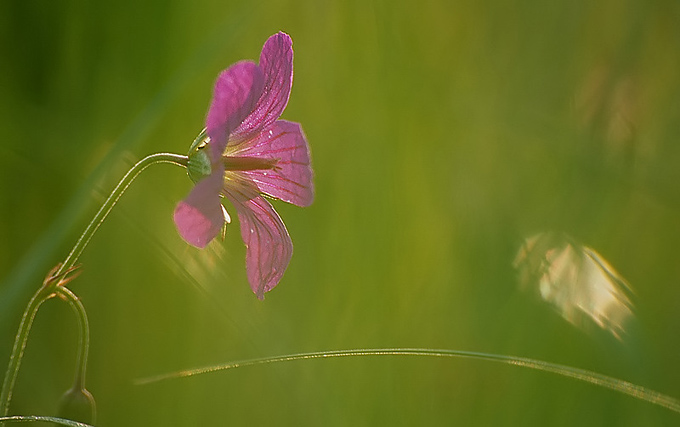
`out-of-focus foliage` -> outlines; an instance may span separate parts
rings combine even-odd
[[[582,245],[562,233],[548,232],[535,235],[526,239],[515,258],[514,265],[518,269],[520,288],[530,292],[549,304],[566,320],[587,331],[593,326],[597,326],[620,340],[626,339],[627,324],[633,320],[633,305],[630,298],[632,291],[626,281],[604,258],[591,248]]]
[[[544,374],[481,362],[408,358],[363,358],[307,361],[255,367],[135,387],[135,378],[221,362],[304,351],[385,346],[448,348],[525,356],[590,369],[680,397],[680,263],[676,260],[680,238],[680,7],[676,1],[559,1],[555,2],[395,1],[111,1],[0,1],[0,361],[5,364],[23,305],[49,269],[63,258],[105,196],[134,161],[153,151],[185,152],[203,125],[214,80],[220,70],[240,59],[257,59],[263,41],[277,30],[289,32],[295,44],[295,76],[291,99],[283,118],[301,122],[312,147],[316,189],[315,205],[303,209],[276,203],[296,246],[292,261],[280,285],[260,303],[247,286],[243,246],[235,223],[228,229],[226,239],[202,251],[186,246],[174,229],[171,212],[193,185],[180,168],[155,166],[135,181],[82,256],[82,274],[70,284],[89,312],[92,339],[87,388],[96,398],[98,423],[109,426],[164,425],[665,425],[677,423],[677,414],[594,386]],[[558,229],[602,255],[634,288],[635,326],[620,342],[606,333],[588,335],[518,289],[513,260],[525,237]],[[12,413],[53,415],[72,378],[78,327],[67,305],[50,300],[38,314],[12,403]]]

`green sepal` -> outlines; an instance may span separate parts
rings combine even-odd
[[[189,150],[188,157],[189,159],[187,169],[189,177],[195,182],[199,181],[210,174],[212,170],[211,165],[211,161],[206,149],[210,140],[206,133],[206,129],[203,129],[193,142]]]

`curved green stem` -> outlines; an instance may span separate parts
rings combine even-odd
[[[59,296],[66,300],[72,308],[78,319],[79,330],[78,351],[76,362],[76,369],[74,383],[74,388],[80,390],[85,388],[85,380],[89,347],[89,323],[85,309],[79,298],[70,290],[63,286],[58,286],[56,290]]]
[[[59,269],[56,273],[57,276],[75,265],[82,252],[89,242],[92,237],[124,192],[134,180],[143,170],[152,165],[158,163],[169,163],[187,167],[188,163],[188,156],[169,153],[155,153],[144,158],[135,164],[126,174],[117,185],[96,214],[80,237]]]
[[[49,274],[42,286],[34,295],[29,302],[22,317],[12,350],[0,395],[0,417],[7,416],[13,390],[32,324],[38,310],[42,303],[58,294],[71,304],[78,317],[80,329],[80,350],[78,355],[76,377],[76,384],[83,385],[84,381],[89,343],[89,328],[84,308],[78,298],[69,290],[63,287],[72,277],[67,277],[74,269],[80,255],[94,234],[125,191],[138,175],[146,168],[157,163],[169,163],[187,167],[188,163],[188,156],[169,153],[157,153],[148,156],[136,163],[126,174],[117,185],[81,235],[63,263],[57,266],[54,271]]]
[[[0,417],[0,422],[24,423],[27,422],[50,422],[59,425],[74,427],[94,427],[89,424],[79,422],[71,420],[56,417],[42,416],[36,416],[29,415],[25,416],[14,416]]]
[[[636,384],[587,370],[529,358],[469,351],[444,349],[416,348],[374,348],[366,349],[332,350],[300,353],[252,359],[164,374],[137,380],[136,384],[143,385],[166,380],[192,376],[249,366],[304,360],[347,357],[390,356],[407,356],[430,357],[463,358],[489,361],[551,373],[567,377],[613,390],[618,392],[665,408],[680,414],[680,400]]]
[[[21,320],[10,358],[0,395],[0,416],[6,416],[8,413],[13,390],[20,366],[23,354],[28,338],[32,323],[41,304],[55,295],[51,286],[42,286],[34,295],[29,302]]]

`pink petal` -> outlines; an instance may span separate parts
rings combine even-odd
[[[252,62],[242,61],[233,65],[219,75],[215,84],[212,102],[207,115],[206,123],[207,133],[211,140],[211,158],[215,161],[219,159],[225,148],[230,134],[254,109],[257,101],[261,96],[264,83],[264,78],[261,68]]]
[[[275,169],[244,171],[243,174],[249,177],[257,186],[260,192],[268,195],[299,206],[309,206],[314,199],[313,174],[310,162],[310,152],[308,144],[300,125],[296,123],[280,120],[274,123],[270,128],[266,129],[253,139],[240,145],[238,150],[233,153],[228,149],[229,154],[247,157],[255,157],[269,159],[278,159]]]
[[[293,57],[292,40],[287,34],[280,32],[268,38],[263,47],[260,58],[260,66],[264,74],[264,88],[261,96],[252,112],[232,134],[230,144],[237,144],[241,141],[248,140],[276,121],[280,117],[287,105],[291,90],[293,75]]]
[[[288,231],[277,213],[270,204],[260,195],[253,197],[250,191],[242,192],[237,188],[224,189],[227,196],[237,209],[240,225],[242,238],[247,249],[246,256],[246,265],[248,278],[251,288],[259,299],[264,299],[264,293],[269,291],[277,285],[285,271],[292,257],[293,247]]]
[[[179,203],[174,212],[174,220],[179,233],[186,242],[196,247],[203,248],[220,233],[225,220],[219,196],[223,182],[223,171],[218,170],[197,183],[187,197]]]

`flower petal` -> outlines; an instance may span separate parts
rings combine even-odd
[[[184,240],[195,247],[204,248],[209,242],[219,234],[225,222],[225,218],[220,200],[220,194],[223,182],[223,171],[218,170],[196,184],[187,197],[179,203],[174,212],[174,220],[179,233]]]
[[[237,144],[242,141],[247,140],[259,133],[277,120],[286,108],[291,91],[293,75],[293,58],[292,39],[286,33],[280,32],[268,38],[263,47],[260,58],[260,66],[264,74],[264,88],[261,96],[252,112],[232,134],[230,144]]]
[[[254,109],[257,101],[261,96],[264,83],[264,77],[261,68],[252,62],[242,61],[233,65],[219,75],[215,84],[212,102],[207,115],[206,124],[207,132],[211,142],[211,157],[214,162],[219,159],[225,148],[231,131],[240,125],[243,121]]]
[[[260,192],[268,195],[299,206],[309,206],[314,199],[313,173],[310,163],[310,152],[308,144],[300,125],[297,123],[280,120],[251,140],[241,145],[238,151],[232,152],[228,147],[227,152],[239,156],[269,159],[278,159],[274,169],[244,171],[243,174],[249,177],[257,186]]]
[[[293,245],[287,230],[281,219],[269,202],[259,195],[253,197],[250,191],[242,192],[237,188],[233,187],[225,190],[226,195],[236,208],[239,218],[242,238],[247,249],[246,256],[246,265],[248,278],[251,288],[259,299],[264,299],[264,293],[269,291],[277,285],[285,271],[292,257]]]

